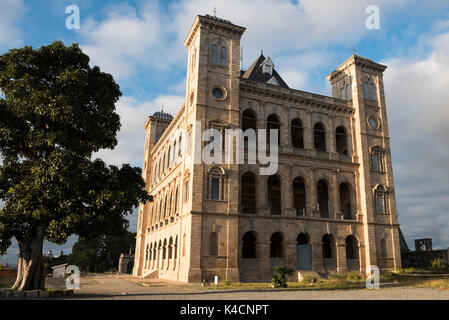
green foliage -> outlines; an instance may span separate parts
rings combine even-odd
[[[276,266],[275,271],[273,275],[271,283],[276,288],[282,287],[283,288],[287,287],[287,281],[286,277],[291,275],[293,274],[293,270],[291,268],[285,267]]]
[[[1,263],[0,265],[0,270],[6,269],[5,268]]]
[[[61,41],[35,50],[28,46],[21,49],[13,49],[0,57],[0,153],[2,160],[0,167],[0,201],[4,201],[4,207],[0,209],[0,253],[4,253],[9,246],[12,237],[16,238],[20,246],[34,238],[41,229],[46,240],[62,245],[72,233],[88,239],[118,234],[127,228],[126,215],[131,213],[138,204],[150,199],[145,190],[140,168],[124,165],[120,168],[115,166],[108,166],[100,159],[91,160],[93,153],[105,148],[113,149],[117,145],[116,135],[120,127],[119,117],[115,110],[115,104],[121,95],[119,87],[110,74],[102,73],[98,67],[89,67],[89,59],[75,43],[68,48]]]
[[[440,258],[436,258],[431,261],[429,268],[432,270],[440,271],[444,271],[449,270],[449,265],[444,261]]]
[[[229,278],[227,279],[226,279],[224,283],[225,283],[226,286],[231,286],[232,284],[232,280],[233,279]]]
[[[118,269],[118,262],[121,253],[127,253],[131,247],[132,251],[135,244],[135,238],[136,234],[126,231],[117,236],[110,236],[99,239],[90,240],[83,238],[78,239],[72,248],[72,253],[68,257],[68,264],[76,265],[82,270],[87,270],[92,272],[107,271],[111,268]]]
[[[362,279],[362,278],[359,273],[355,272],[348,272],[346,273],[340,273],[330,276],[330,278],[339,280],[352,281],[358,281]]]
[[[300,282],[300,284],[304,284],[305,285],[310,284],[314,284],[320,281],[320,278],[318,276],[311,274],[305,274]]]

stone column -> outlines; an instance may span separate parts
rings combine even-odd
[[[313,271],[320,272],[324,271],[323,270],[323,266],[322,247],[322,243],[320,242],[314,242],[310,245],[312,245],[312,257]]]
[[[331,159],[336,159],[338,158],[338,154],[336,153],[335,140],[335,135],[333,123],[333,117],[331,116],[329,116],[328,121],[329,130],[328,130],[327,134],[329,150]]]
[[[336,250],[337,266],[337,272],[339,273],[343,273],[347,272],[346,250],[346,246],[345,243],[340,243],[338,240],[337,242]]]
[[[292,166],[288,164],[285,168],[286,176],[288,180],[284,181],[284,183],[281,183],[282,208],[283,208],[286,215],[291,216],[295,216],[295,214],[294,210],[292,206],[292,183],[291,179],[292,175]]]
[[[262,242],[258,243],[258,253],[260,254],[259,265],[259,270],[262,279],[267,280],[271,277],[271,272],[270,251],[270,243],[269,241],[267,242]]]
[[[338,185],[337,180],[337,175],[339,170],[332,170],[332,202],[330,210],[332,210],[331,218],[334,219],[338,219],[339,217],[340,210],[339,199]]]
[[[309,198],[310,200],[309,206],[307,209],[307,216],[312,217],[319,217],[319,212],[317,209],[317,194],[315,176],[315,169],[310,167],[309,172],[309,176],[310,186],[308,194],[310,194]]]
[[[307,112],[307,116],[305,121],[304,136],[304,146],[307,151],[307,156],[311,156],[312,151],[314,150],[313,139],[313,129],[311,119],[311,112]]]
[[[296,242],[286,242],[285,254],[286,260],[286,266],[294,270],[297,270],[297,257],[296,246]],[[297,276],[295,273],[293,276],[293,278]]]
[[[258,206],[258,214],[263,215],[269,215],[268,205],[268,201],[267,182],[268,176],[259,176],[258,190],[259,192],[257,196]]]

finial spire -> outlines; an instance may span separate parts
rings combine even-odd
[[[162,114],[164,109],[164,104],[162,104],[161,109]]]
[[[216,17],[216,6],[214,6],[214,17]]]
[[[356,53],[356,50],[354,46],[353,48],[353,55],[357,54]]]

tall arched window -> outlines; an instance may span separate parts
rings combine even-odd
[[[303,131],[304,131],[301,120],[298,118],[292,120],[291,125],[291,142],[293,147],[298,148],[304,148],[304,140]]]
[[[345,128],[342,126],[340,126],[336,128],[335,138],[336,136],[336,152],[344,155],[348,155],[347,136]]]
[[[171,145],[168,150],[167,163],[167,168],[170,168],[171,162],[171,147],[172,149]]]
[[[270,257],[273,258],[278,258],[283,257],[283,240],[282,235],[278,232],[274,232],[270,238]]]
[[[346,258],[349,259],[358,259],[358,242],[355,236],[351,235],[347,237],[345,241],[346,247]]]
[[[226,47],[221,47],[220,50],[220,65],[222,66],[226,66],[227,64],[227,51]]]
[[[367,80],[363,83],[363,94],[364,98],[370,98],[369,89],[369,84]]]
[[[332,251],[333,244],[333,240],[330,234],[325,234],[322,239],[322,255],[324,259],[328,259],[333,258],[333,249]]]
[[[242,258],[255,258],[257,257],[256,248],[256,236],[254,232],[246,232],[243,236],[242,241],[243,239],[242,250]]]
[[[209,239],[209,255],[213,256],[217,256],[218,254],[218,234],[215,232],[214,232],[210,234]]]
[[[164,201],[163,218],[166,219],[167,217],[167,196],[166,194]]]
[[[213,44],[215,45],[212,45],[211,50],[211,63],[214,64],[218,64],[218,49],[217,45]]]
[[[346,84],[346,99],[348,100],[352,100],[351,93],[351,89],[349,84]]]
[[[162,251],[163,252],[162,254],[162,258],[163,260],[167,259],[167,239],[164,239]]]
[[[316,150],[325,152],[326,150],[326,136],[325,138],[326,133],[323,124],[319,122],[314,125],[314,146]]]
[[[387,244],[385,239],[382,239],[381,242],[381,257],[384,258],[388,257],[387,248]]]
[[[371,98],[373,100],[377,100],[376,88],[374,84],[374,83],[371,82],[370,84]]]
[[[344,85],[341,89],[341,99],[345,100],[347,99],[346,94],[346,89]]]
[[[325,180],[319,180],[317,186],[317,190],[318,208],[320,212],[320,216],[323,218],[330,218],[329,209],[329,197],[328,188],[327,184]]]
[[[339,187],[340,203],[340,209],[341,211],[344,215],[344,219],[348,219],[348,220],[352,219],[351,199],[350,194],[350,189],[348,184],[346,183],[341,183]]]
[[[281,185],[279,177],[277,175],[273,175],[268,178],[267,183],[268,189],[267,187],[268,193],[268,204],[271,211],[271,214],[276,215],[280,215],[281,213]]]
[[[270,141],[270,130],[275,129],[273,130],[277,130],[278,136],[278,145],[280,145],[280,122],[277,116],[273,114],[272,114],[268,116],[267,121],[267,142],[269,145]]]
[[[248,172],[242,175],[241,182],[241,203],[242,213],[252,214],[256,213],[256,178],[254,174],[250,172]]]
[[[294,208],[296,211],[296,215],[299,216],[305,216],[306,214],[306,190],[304,182],[302,178],[298,177],[296,178],[295,178],[292,185],[293,189],[293,202]]]
[[[253,110],[249,109],[246,109],[242,114],[242,130],[245,131],[248,129],[252,129],[256,130],[257,126],[257,118],[256,114]]]
[[[168,259],[172,259],[173,257],[173,239],[171,236],[169,241],[168,248]]]
[[[174,214],[177,214],[178,212],[178,188],[176,188],[174,202]]]
[[[176,236],[174,246],[174,259],[177,259],[177,255],[178,255],[177,251],[178,247],[178,236]]]
[[[303,233],[299,233],[301,234],[298,234],[297,239],[297,245],[305,245],[309,243],[308,237],[307,234]]]

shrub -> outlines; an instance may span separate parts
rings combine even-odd
[[[232,280],[233,279],[229,278],[227,279],[226,279],[224,283],[225,283],[226,286],[228,286],[232,285]]]
[[[293,274],[293,269],[287,267],[283,267],[277,266],[273,275],[272,280],[271,282],[273,287],[277,288],[281,287],[286,289],[287,285],[286,277]]]
[[[302,284],[313,284],[319,282],[320,278],[318,276],[310,274],[305,274],[300,282]]]
[[[435,258],[437,259],[433,259],[430,264],[430,269],[435,270],[443,271],[449,269],[449,265],[440,258]]]

